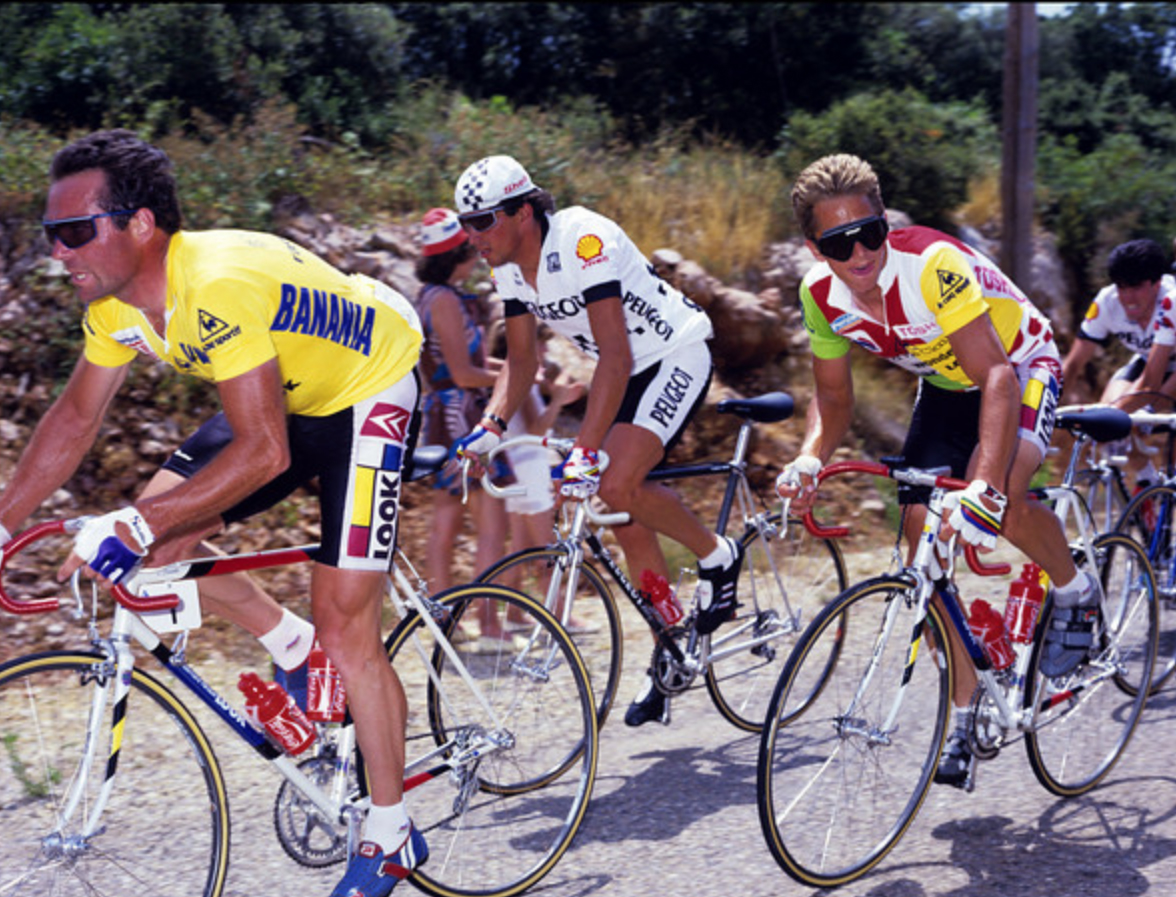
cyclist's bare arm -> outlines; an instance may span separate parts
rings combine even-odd
[[[36,428],[0,498],[0,522],[14,533],[32,513],[73,474],[94,442],[109,404],[125,380],[127,367],[112,368],[95,365],[82,357],[78,362],[64,390],[46,413]]]
[[[982,396],[979,425],[980,438],[973,477],[981,479],[1003,493],[1008,493],[1008,478],[1014,455],[1020,418],[1021,390],[1019,378],[1003,347],[989,316],[985,313],[949,335],[948,339],[964,373],[978,386]]]
[[[806,431],[799,454],[817,458],[822,464],[828,461],[847,433],[852,420],[854,396],[851,362],[848,353],[839,358],[827,359],[813,357],[814,392],[807,411]],[[816,497],[816,483],[814,478],[803,476],[800,485],[777,485],[780,497],[792,499],[794,511],[801,516],[811,509]]]
[[[171,490],[144,499],[137,506],[158,539],[174,531],[186,531],[190,521],[207,519],[231,507],[257,490],[286,469],[289,464],[285,398],[277,359],[272,359],[250,371],[218,384],[218,395],[234,437],[207,466]]]
[[[539,367],[537,323],[531,314],[521,314],[508,317],[504,320],[507,348],[507,361],[497,378],[491,398],[486,407],[486,413],[495,415],[508,422],[521,405],[533,386]]]

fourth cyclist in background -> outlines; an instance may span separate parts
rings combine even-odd
[[[1099,292],[1091,303],[1063,364],[1063,379],[1067,385],[1062,404],[1071,399],[1085,367],[1100,347],[1106,349],[1114,339],[1133,353],[1129,361],[1112,374],[1099,399],[1103,403],[1112,403],[1130,412],[1148,405],[1159,395],[1176,399],[1176,323],[1176,279],[1168,272],[1168,261],[1162,246],[1150,239],[1138,239],[1116,246],[1108,258],[1108,275],[1111,282]],[[1135,448],[1130,436],[1125,446],[1130,456],[1128,470],[1136,473],[1137,484],[1140,488],[1160,478],[1151,461]],[[1118,454],[1119,447],[1110,450]]]
[[[1025,500],[1030,481],[1045,457],[1060,389],[1061,363],[1049,322],[989,259],[947,235],[921,226],[890,231],[876,174],[866,162],[848,154],[821,158],[802,172],[792,190],[794,213],[817,263],[803,279],[800,294],[811,343],[814,391],[801,453],[779,474],[778,489],[801,514],[813,504],[816,476],[845,436],[852,418],[854,388],[848,352],[854,343],[921,378],[902,458],[910,467],[951,466],[952,476],[970,478],[970,487],[954,496],[954,508],[940,531],[945,542],[954,534],[973,545],[992,549],[1001,534],[1050,574],[1057,606],[1041,668],[1049,676],[1063,675],[1081,663],[1092,643],[1095,618],[1094,584],[1074,566],[1060,522],[1048,509]],[[964,788],[971,776],[974,763],[969,745],[970,703],[977,680],[969,662],[958,662],[954,668],[962,672],[953,695],[955,724],[936,773],[936,781]],[[900,494],[908,543],[913,545],[921,529],[927,496],[903,489]],[[965,651],[953,637],[950,651]]]
[[[490,156],[470,165],[457,182],[454,201],[470,239],[493,268],[496,289],[504,304],[507,359],[481,423],[454,447],[460,456],[483,456],[498,444],[506,425],[532,388],[538,364],[536,328],[542,321],[597,361],[577,444],[563,467],[560,493],[564,499],[585,500],[597,493],[613,510],[628,512],[633,521],[614,530],[635,581],[645,569],[667,578],[670,571],[657,539],[660,532],[685,546],[697,556],[700,585],[697,631],[708,635],[735,613],[740,544],[708,530],[667,486],[646,482],[646,474],[664,458],[705,396],[713,372],[708,342],[713,330],[704,311],[655,275],[651,265],[617,223],[580,206],[556,211],[552,196],[534,184],[522,166],[510,156]],[[668,700],[648,682],[625,716],[629,725],[669,720]],[[603,449],[611,463],[602,474],[597,459]]]

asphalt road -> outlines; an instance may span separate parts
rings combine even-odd
[[[591,895],[723,897],[760,897],[830,893],[846,897],[1124,897],[1176,894],[1176,775],[1166,768],[1176,736],[1176,687],[1152,699],[1127,753],[1103,785],[1087,796],[1070,800],[1055,799],[1036,782],[1019,743],[979,767],[976,791],[970,794],[935,785],[918,819],[890,855],[869,876],[832,892],[815,892],[791,880],[769,855],[760,830],[755,800],[757,738],[736,732],[712,708],[704,689],[676,699],[671,725],[626,729],[619,714],[636,689],[645,658],[639,641],[627,656],[620,708],[603,730],[598,780],[588,816],[569,853],[530,894],[540,897],[587,897]],[[274,838],[270,816],[277,777],[245,756],[238,765],[231,745],[219,745],[233,799],[234,849],[227,894],[246,897],[262,892],[327,894],[340,874],[339,867],[317,872],[302,869],[286,858]],[[414,892],[405,884],[396,893]]]

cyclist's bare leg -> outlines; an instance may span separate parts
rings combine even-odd
[[[355,723],[358,742],[371,776],[373,805],[393,806],[402,800],[405,751],[406,698],[399,679],[389,662],[381,640],[381,610],[386,587],[386,575],[381,572],[346,570],[316,564],[312,576],[311,596],[313,613],[320,643],[340,672],[347,694],[349,708]]]
[[[1001,530],[1008,541],[1044,569],[1053,583],[1064,584],[1071,582],[1078,572],[1072,557],[1061,522],[1050,509],[1028,498],[1029,485],[1041,462],[1041,456],[1036,447],[1020,439],[1009,476],[1008,503]]]
[[[428,573],[430,591],[437,592],[453,585],[452,566],[454,546],[463,521],[465,511],[459,495],[454,495],[445,490],[434,490],[433,499],[433,514],[431,526],[431,535],[426,546],[426,566]]]
[[[272,630],[282,618],[282,607],[270,596],[246,573],[234,573],[229,575],[203,578],[200,587],[201,604],[208,611],[245,629],[256,638]],[[201,527],[191,529],[177,537],[162,540],[152,549],[149,562],[154,565],[162,565],[175,561],[196,557],[208,557],[224,554],[219,549],[203,540],[220,531],[222,524],[218,518]],[[184,482],[184,478],[170,470],[158,470],[143,490],[140,497],[147,497],[165,492]]]
[[[608,433],[602,447],[609,457],[609,466],[601,477],[600,496],[613,510],[628,512],[635,522],[664,535],[683,545],[700,558],[706,557],[718,546],[717,537],[683,503],[678,495],[663,484],[647,482],[645,477],[664,457],[664,448],[656,435],[648,430],[631,424],[615,424]],[[631,568],[634,562],[625,551]],[[618,541],[623,538],[618,531]]]

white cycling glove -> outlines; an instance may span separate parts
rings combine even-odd
[[[585,500],[598,492],[600,476],[599,456],[597,450],[575,446],[562,466],[562,482],[560,488],[561,495],[578,500]]]
[[[822,463],[817,457],[810,455],[801,455],[790,463],[781,471],[776,480],[776,489],[779,494],[782,487],[793,486],[802,486],[802,476],[812,478],[814,489],[816,484],[816,480],[822,469]]]
[[[502,434],[482,425],[478,425],[466,436],[461,438],[454,444],[452,455],[461,461],[468,457],[480,458],[484,456],[495,449],[502,442]]]
[[[146,549],[155,541],[154,535],[145,520],[134,506],[127,507],[92,519],[84,524],[75,538],[73,550],[93,571],[116,585],[132,573],[146,553]],[[126,524],[139,547],[135,548],[123,541],[116,528],[119,523]]]
[[[951,513],[948,521],[963,540],[978,547],[989,549],[995,548],[1000,534],[1003,514],[1007,505],[1007,498],[983,480],[977,479],[972,481],[966,489],[948,496],[944,509],[951,508]]]

